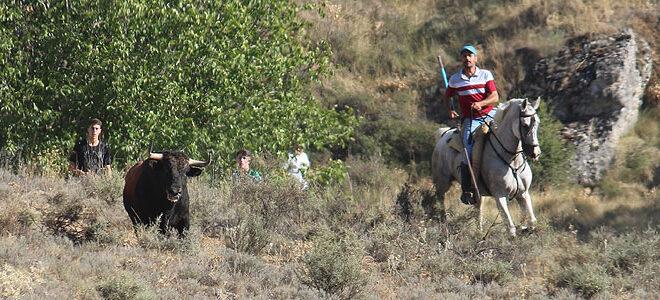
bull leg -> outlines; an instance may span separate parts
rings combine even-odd
[[[161,234],[165,234],[167,233],[167,229],[169,222],[167,219],[161,217],[161,219],[159,223],[159,231]]]
[[[160,219],[159,222],[159,232],[162,234],[167,234],[169,229],[175,225],[172,222],[170,214],[166,213],[159,216]]]
[[[142,223],[141,219],[140,218],[136,213],[134,209],[125,203],[124,205],[127,212],[132,223],[134,231],[137,235],[137,226]]]
[[[507,197],[503,197],[499,196],[501,197],[496,197],[497,204],[500,214],[508,223],[507,225],[509,233],[512,237],[516,237],[516,229],[512,218],[509,211],[507,201]]]
[[[135,211],[125,200],[124,202],[124,207],[129,216],[130,219],[133,225],[133,226],[137,225],[140,220]]]
[[[516,198],[523,212],[523,219],[521,229],[527,229],[528,225],[533,231],[536,226],[537,220],[534,214],[532,205],[531,198],[529,191],[525,191],[525,192]]]
[[[185,236],[185,231],[189,230],[190,222],[189,223],[189,218],[186,216],[182,218],[175,227],[177,230],[179,237],[181,237]]]

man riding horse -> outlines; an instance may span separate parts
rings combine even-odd
[[[444,104],[449,110],[450,118],[454,119],[460,116],[455,110],[451,98],[456,94],[462,114],[462,127],[461,131],[463,143],[467,151],[469,157],[463,157],[460,171],[462,190],[461,201],[465,204],[475,204],[476,200],[473,194],[474,190],[468,166],[474,144],[473,134],[477,128],[482,124],[493,119],[491,112],[493,109],[493,104],[497,103],[499,99],[492,73],[487,70],[476,67],[478,59],[476,49],[472,46],[468,45],[461,48],[460,55],[463,65],[461,72],[456,73],[450,77],[444,98]]]

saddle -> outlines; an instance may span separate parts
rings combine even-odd
[[[475,177],[479,182],[479,178],[484,146],[486,139],[490,132],[489,127],[485,124],[481,124],[476,130],[473,135],[473,139],[476,140],[472,149],[472,154],[470,158],[471,166]],[[461,157],[463,156],[463,143],[461,135],[457,131],[453,131],[448,141],[449,146],[460,153]],[[489,126],[491,122],[487,122]]]

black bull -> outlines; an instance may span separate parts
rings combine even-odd
[[[199,176],[203,170],[199,167],[205,167],[210,163],[189,159],[183,152],[165,151],[161,153],[151,153],[149,159],[136,164],[126,173],[123,195],[124,206],[134,226],[140,224],[148,225],[153,224],[160,218],[159,228],[161,232],[167,231],[168,227],[175,228],[181,236],[189,227],[189,197],[187,189],[187,177]]]

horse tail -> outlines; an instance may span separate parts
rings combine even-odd
[[[434,135],[435,139],[435,143],[437,143],[445,134],[451,130],[451,128],[449,127],[442,127],[435,131]]]

